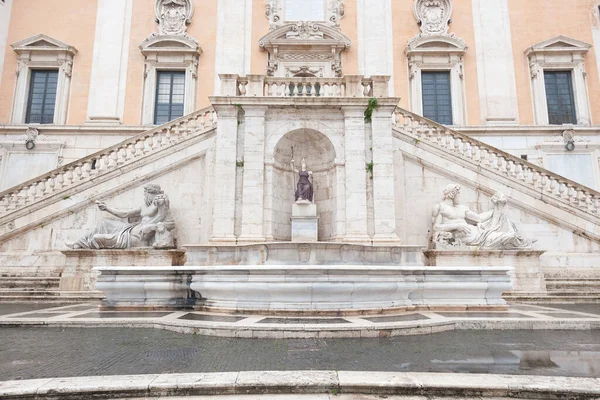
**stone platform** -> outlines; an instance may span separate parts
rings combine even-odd
[[[316,266],[310,265],[250,266],[233,266],[140,267],[98,267],[94,269],[100,273],[96,289],[103,291],[107,298],[102,303],[105,308],[163,308],[194,307],[206,310],[234,312],[247,311],[274,313],[281,311],[317,313],[321,312],[338,313],[350,312],[375,313],[390,309],[405,309],[417,306],[436,307],[458,306],[499,307],[506,305],[500,294],[511,289],[509,267],[426,267],[339,265]]]
[[[334,242],[306,242],[302,243],[282,242],[272,242],[261,244],[235,245],[221,245],[217,246],[203,245],[185,245],[187,260],[187,265],[207,266],[216,265],[284,265],[304,264],[309,265],[388,265],[423,266],[423,252],[424,246],[371,246]]]

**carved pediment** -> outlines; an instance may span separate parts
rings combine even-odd
[[[325,77],[342,75],[341,58],[341,52],[345,50],[351,46],[351,40],[337,29],[325,23],[315,22],[295,22],[285,24],[271,31],[258,41],[261,49],[269,52],[269,61],[267,75],[274,76],[276,72],[282,76],[305,76],[303,74]],[[284,68],[280,68],[280,63],[284,64]]]
[[[197,42],[190,38],[185,36],[173,35],[152,35],[141,43],[139,47],[143,54],[150,52],[188,52],[197,54],[201,54],[201,49]]]
[[[580,53],[585,53],[593,46],[589,44],[575,39],[560,35],[534,45],[525,50],[527,55],[538,53],[551,52]]]
[[[418,35],[409,41],[407,49],[407,54],[440,52],[445,53],[464,53],[467,49],[466,43],[461,39],[451,34],[446,34],[442,35]]]
[[[36,51],[46,51],[50,50],[67,52],[73,55],[77,53],[77,49],[74,47],[66,43],[43,34],[38,34],[26,39],[13,43],[11,46],[17,53]]]
[[[346,48],[351,46],[351,40],[338,30],[323,23],[315,22],[297,22],[283,25],[273,30],[259,40],[259,46],[263,49],[269,47],[285,45],[297,45],[308,44],[312,46],[322,46],[329,47],[334,46]]]

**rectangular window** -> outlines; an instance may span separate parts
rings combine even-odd
[[[185,71],[158,71],[157,76],[156,101],[155,106],[155,113],[154,124],[161,125],[179,117],[183,116],[184,111],[185,79]]]
[[[325,21],[325,0],[285,0],[284,8],[285,18],[286,21]]]
[[[58,70],[32,70],[31,74],[27,107],[26,118],[25,123],[31,123],[50,124],[54,122],[54,115],[57,90],[58,74]]]
[[[545,86],[548,109],[549,123],[558,125],[565,124],[577,124],[574,99],[571,71],[544,71]]]
[[[423,71],[421,75],[422,77],[422,88],[423,116],[441,124],[450,125],[453,123],[452,108],[450,81],[450,71]]]

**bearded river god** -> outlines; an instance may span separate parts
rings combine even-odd
[[[500,192],[495,193],[491,199],[493,209],[479,215],[460,203],[460,185],[451,184],[447,186],[443,193],[443,202],[435,205],[432,213],[433,225],[433,241],[436,247],[455,246],[476,246],[482,249],[495,250],[506,250],[531,249],[535,240],[530,240],[522,235],[506,213],[505,207],[507,200],[504,194]]]
[[[111,208],[102,202],[96,202],[99,209],[119,218],[127,218],[128,222],[110,219],[99,221],[92,230],[75,242],[65,243],[69,247],[75,249],[123,249],[139,247],[150,247],[154,245],[157,227],[160,222],[169,231],[175,228],[174,221],[169,210],[169,199],[158,184],[149,184],[144,187],[144,202],[141,207],[127,210],[123,210]],[[140,219],[134,223],[129,221]]]

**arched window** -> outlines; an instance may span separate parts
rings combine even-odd
[[[285,21],[326,21],[325,14],[326,0],[285,0],[284,7]]]

